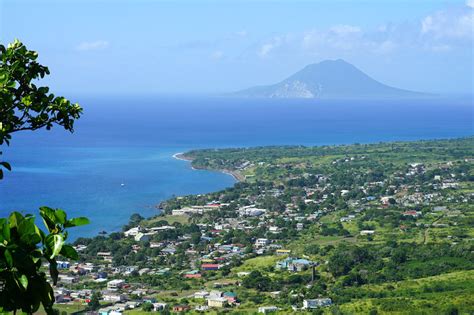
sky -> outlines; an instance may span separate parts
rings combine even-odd
[[[280,81],[309,64],[329,59],[344,59],[379,81],[400,88],[443,94],[464,94],[473,92],[474,0],[451,1],[423,0],[306,1],[290,0],[271,1],[191,0],[187,1],[115,0],[53,0],[0,0],[0,43],[5,44],[18,37],[29,49],[38,51],[40,62],[50,67],[51,76],[44,82],[60,93],[74,93],[83,95],[106,94],[210,94],[230,92],[257,85],[273,84]]]

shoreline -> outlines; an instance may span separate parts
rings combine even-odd
[[[198,169],[191,165],[192,170],[202,170],[215,171],[220,172],[233,177],[237,182],[243,182],[246,178],[241,174],[239,172],[225,169]],[[173,153],[172,157],[178,160],[190,162],[194,161],[193,160],[192,158],[188,158],[184,156],[184,152],[179,152],[174,154]]]

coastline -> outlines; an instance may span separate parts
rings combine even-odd
[[[234,171],[226,169],[202,169],[204,170],[217,171],[231,176],[238,182],[242,182],[245,180],[245,176],[236,171]],[[194,159],[185,156],[183,151],[172,155],[172,157],[178,160],[190,162],[194,161],[192,160]],[[192,166],[190,167],[194,170],[199,170],[199,169]]]

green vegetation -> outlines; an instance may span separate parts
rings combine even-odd
[[[8,219],[0,219],[0,278],[3,284],[2,293],[0,297],[0,304],[3,311],[15,311],[19,309],[26,313],[32,313],[37,311],[41,305],[48,314],[53,313],[54,296],[52,287],[47,280],[46,275],[42,269],[42,263],[46,261],[49,265],[49,273],[55,285],[58,280],[58,271],[56,258],[60,256],[74,260],[78,258],[77,252],[71,245],[65,244],[67,237],[66,229],[89,223],[86,218],[76,218],[68,220],[65,212],[59,209],[54,210],[47,207],[42,207],[39,212],[48,230],[47,234],[37,227],[34,222],[35,217],[30,215],[24,216],[17,212],[13,212]]]
[[[68,219],[64,210],[42,207],[39,212],[47,229],[47,233],[36,226],[34,215],[24,215],[14,211],[8,218],[0,218],[0,281],[1,285],[0,302],[0,312],[21,311],[30,314],[37,311],[41,305],[47,314],[55,313],[53,307],[55,300],[54,293],[41,264],[47,263],[53,284],[56,285],[58,278],[57,258],[78,259],[77,251],[71,245],[65,244],[67,237],[67,228],[88,224],[87,218]],[[20,41],[16,40],[7,47],[0,45],[0,145],[9,145],[14,132],[27,130],[50,129],[55,125],[59,125],[72,132],[75,119],[79,118],[82,108],[62,97],[56,97],[50,93],[48,87],[38,87],[33,82],[49,74],[49,69],[36,61],[38,53],[28,50]],[[12,170],[9,163],[0,161],[0,180],[3,179],[3,169]]]

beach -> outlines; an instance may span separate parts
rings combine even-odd
[[[240,173],[236,171],[225,169],[218,169],[214,171],[216,171],[232,176],[236,181],[241,182],[245,180],[245,176]],[[190,162],[192,163],[193,159],[185,156],[183,152],[179,152],[172,155],[172,157],[178,160]],[[198,169],[191,165],[192,170],[210,170],[212,171],[214,169]]]

